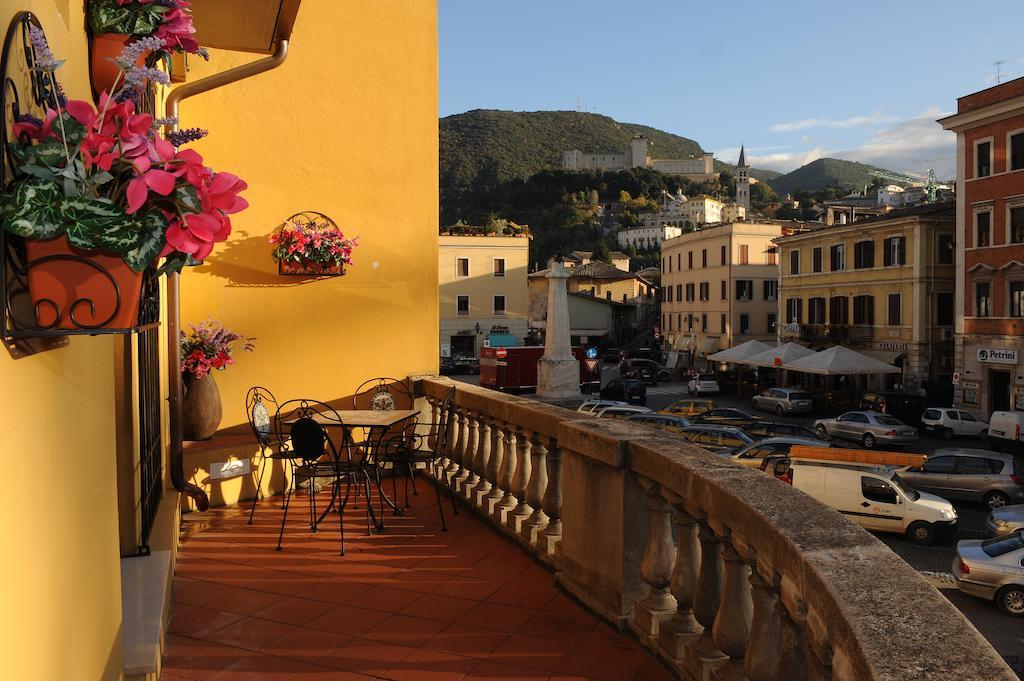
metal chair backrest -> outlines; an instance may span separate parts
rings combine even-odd
[[[454,413],[456,388],[452,386],[446,395],[439,408],[438,420],[431,432],[428,438],[428,445],[433,452],[438,456],[442,455],[447,448],[449,435],[449,426]]]
[[[415,399],[410,388],[404,380],[387,377],[376,377],[366,381],[359,386],[353,396],[353,409],[371,409],[377,411],[385,411],[415,409]],[[381,441],[395,443],[399,440],[407,441],[412,438],[416,428],[416,419],[412,418],[389,428],[379,436]]]
[[[281,405],[277,413],[278,436],[281,443],[282,454],[294,459],[301,459],[305,462],[315,461],[329,453],[334,456],[336,451],[326,426],[316,418],[320,417],[326,422],[337,423],[340,430],[342,422],[337,412],[327,404],[313,400],[303,399],[289,401]]]
[[[261,386],[255,386],[249,389],[246,398],[246,411],[250,426],[261,450],[269,449],[275,444],[274,439],[277,435],[277,428],[274,420],[277,416],[279,406],[273,394],[267,389]]]

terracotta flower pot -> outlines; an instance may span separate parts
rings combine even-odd
[[[208,374],[198,380],[192,373],[187,372],[183,374],[185,392],[182,403],[183,417],[183,434],[185,440],[205,440],[210,438],[216,433],[222,418],[222,406],[218,387],[212,374]]]
[[[284,275],[331,276],[341,276],[345,274],[345,270],[344,263],[339,265],[331,264],[324,264],[306,260],[299,262],[278,260],[279,270],[279,274]]]
[[[108,33],[93,36],[91,43],[91,78],[94,97],[98,99],[101,92],[106,91],[110,93],[120,72],[119,67],[112,61],[123,49],[129,39],[129,35]],[[143,54],[136,62],[136,66],[144,66],[147,54]]]
[[[45,241],[25,240],[28,261],[45,260],[28,268],[28,286],[31,299],[36,311],[36,320],[39,327],[71,330],[84,328],[125,329],[137,326],[143,279],[142,274],[132,271],[120,256],[75,248],[63,237]]]

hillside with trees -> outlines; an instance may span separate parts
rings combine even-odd
[[[832,187],[845,191],[860,189],[873,184],[887,184],[892,183],[906,185],[916,181],[909,176],[862,163],[832,158],[820,158],[789,173],[772,178],[769,183],[778,195],[793,194],[799,190],[806,191],[817,191]]]

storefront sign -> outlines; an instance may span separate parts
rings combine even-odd
[[[977,360],[982,363],[1016,365],[1018,362],[1018,354],[1017,350],[1009,350],[994,348],[979,348],[977,351]]]
[[[878,342],[878,350],[889,351],[897,351],[904,352],[908,350],[908,344],[904,342]]]
[[[782,332],[787,333],[799,334],[801,330],[801,325],[796,323],[790,323],[782,325]]]
[[[1016,384],[1014,391],[1014,409],[1017,411],[1024,411],[1024,384]]]
[[[976,382],[962,382],[963,398],[963,403],[970,405],[979,405],[979,384]]]

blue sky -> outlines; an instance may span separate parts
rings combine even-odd
[[[941,178],[953,176],[954,139],[933,121],[954,108],[956,97],[995,85],[995,60],[1003,60],[1003,79],[1024,76],[1024,43],[1018,36],[1024,21],[1024,2],[981,0],[968,4],[946,0],[862,0],[856,3],[799,0],[715,3],[686,0],[439,0],[440,64],[440,116],[481,108],[517,110],[570,110],[578,107],[626,122],[641,123],[695,139],[718,158],[735,163],[741,140],[754,166],[786,171],[823,156],[849,158],[919,175],[934,167]]]

